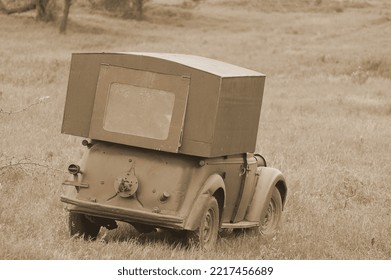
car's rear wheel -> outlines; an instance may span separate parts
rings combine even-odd
[[[138,232],[142,234],[145,233],[150,233],[156,231],[156,227],[149,225],[137,223],[131,223],[131,224]]]
[[[218,204],[214,197],[210,197],[207,206],[203,212],[202,216],[198,230],[194,232],[193,238],[195,242],[201,248],[206,250],[210,250],[214,247],[217,240],[219,227],[219,214],[220,216]]]
[[[69,228],[70,234],[71,236],[75,236],[84,237],[84,239],[89,240],[95,240],[99,232],[101,226],[93,222],[91,218],[90,220],[86,215],[78,213],[70,212],[69,215]]]
[[[275,187],[273,191],[272,196],[267,209],[266,215],[262,218],[261,223],[260,221],[259,231],[262,235],[267,237],[274,236],[279,228],[281,223],[282,215],[282,201],[280,193],[276,187]]]

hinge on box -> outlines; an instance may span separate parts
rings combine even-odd
[[[179,142],[178,147],[181,147],[183,138],[183,129],[181,129]]]

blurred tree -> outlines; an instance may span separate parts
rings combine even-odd
[[[95,9],[102,9],[110,12],[118,16],[118,15],[122,17],[127,18],[139,20],[143,20],[144,4],[149,0],[89,0],[91,6]]]
[[[25,5],[17,6],[7,7],[7,5],[2,2],[4,1],[0,0],[0,10],[4,13],[8,14],[8,15],[16,13],[21,13],[35,9],[36,5],[32,2],[28,3],[23,4]]]
[[[60,7],[63,7],[62,16],[59,29],[60,33],[66,33],[71,5],[77,1],[63,0],[63,5],[61,4],[62,0],[22,0],[18,1],[12,0],[0,0],[0,12],[7,14],[21,13],[33,10],[36,10],[36,19],[40,21],[48,22],[57,20],[57,15],[60,11]],[[144,18],[145,4],[150,0],[87,0],[93,9],[98,9],[105,10],[116,16],[119,16],[125,18],[139,20],[143,20]],[[194,7],[204,0],[183,0],[183,7]]]
[[[63,35],[66,31],[67,26],[68,18],[70,7],[72,3],[72,0],[64,0],[64,7],[63,16],[60,27],[60,33],[63,33]]]
[[[47,22],[50,21],[54,20],[55,16],[55,14],[54,12],[49,5],[50,1],[51,0],[35,0],[36,10],[36,19],[39,20]]]
[[[42,21],[53,21],[56,17],[56,5],[55,0],[40,0],[22,1],[14,3],[14,5],[9,8],[6,4],[4,4],[2,0],[0,0],[0,10],[8,15],[16,13],[21,13],[36,9],[36,19]]]
[[[132,5],[134,18],[137,20],[142,20],[143,18],[143,8],[144,0],[132,0]]]

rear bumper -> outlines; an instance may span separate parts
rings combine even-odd
[[[180,217],[169,215],[163,214],[129,209],[125,208],[106,205],[70,198],[66,196],[61,196],[61,201],[65,203],[75,206],[68,210],[76,212],[94,216],[101,217],[128,222],[136,222],[140,223],[153,225],[159,227],[165,227],[177,229],[183,229],[184,223],[184,219]]]

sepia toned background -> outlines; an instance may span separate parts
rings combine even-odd
[[[13,9],[27,6],[37,1],[2,0],[0,6],[0,259],[296,259],[391,259],[391,253],[391,95],[391,1],[385,0],[144,0],[142,10],[135,8],[134,1],[72,0],[66,30],[61,30],[64,1],[51,0],[45,14],[39,14],[36,5],[26,12],[10,13]],[[162,232],[140,236],[130,225],[122,224],[114,231],[102,230],[97,241],[93,242],[70,238],[67,228],[67,214],[59,200],[62,181],[67,178],[66,166],[79,160],[83,152],[82,139],[60,134],[71,56],[72,52],[110,52],[115,51],[169,52],[200,55],[220,60],[267,74],[257,148],[271,166],[280,169],[287,178],[288,196],[281,230],[274,238],[266,239],[254,234],[236,235],[222,231],[215,251],[205,252],[182,246],[174,237]]]

